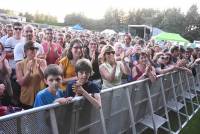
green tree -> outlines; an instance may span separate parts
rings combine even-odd
[[[183,32],[185,28],[184,27],[184,23],[183,23],[185,20],[184,15],[185,14],[181,13],[181,10],[176,8],[171,8],[173,9],[168,9],[165,11],[164,12],[164,16],[162,20],[159,25],[159,28],[163,29],[165,31],[177,33],[181,33]]]
[[[200,40],[200,14],[198,13],[198,9],[197,5],[192,5],[189,9],[185,17],[185,30],[183,34],[183,36],[191,41],[196,40]]]

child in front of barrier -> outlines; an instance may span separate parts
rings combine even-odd
[[[91,62],[87,59],[82,59],[78,60],[75,66],[76,76],[77,74],[77,80],[74,80],[68,83],[68,84],[66,92],[66,97],[84,96],[82,97],[84,97],[98,109],[101,108],[101,102],[100,91],[99,86],[95,83],[91,81],[89,81],[89,77],[91,76],[92,72],[92,66]]]
[[[63,92],[59,87],[59,86],[61,83],[63,75],[63,71],[62,70],[59,66],[55,64],[51,64],[45,69],[44,74],[45,82],[48,86],[48,87],[44,89],[37,93],[37,95],[34,103],[34,107],[37,107],[53,103],[54,102],[64,103],[70,102],[70,101],[72,98],[73,97],[63,98],[62,101],[59,101],[59,98],[64,97],[64,93]]]

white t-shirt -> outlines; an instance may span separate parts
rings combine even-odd
[[[131,45],[127,46],[124,44],[122,44],[123,50],[124,48],[126,55],[129,50],[133,51],[134,49],[135,48]],[[125,61],[128,62],[130,62],[130,57],[125,57]]]
[[[124,44],[122,44],[122,46],[126,53],[129,49],[132,49],[132,51],[134,47],[131,45],[127,46]]]
[[[23,60],[25,56],[24,49],[25,42],[21,43],[20,43],[15,46],[14,51],[14,60],[15,62]],[[37,55],[40,54],[44,54],[44,51],[42,45],[36,42],[34,42],[34,45],[40,49],[37,51]]]
[[[4,46],[5,47],[5,51],[8,52],[14,52],[14,50],[15,46],[19,43],[23,43],[25,39],[22,37],[21,39],[17,39],[13,37],[11,37],[7,39]],[[9,59],[9,64],[13,70],[15,68],[16,62],[15,63],[14,59]]]
[[[3,45],[5,48],[5,43],[8,38],[8,35],[4,35],[4,36],[0,38],[0,41]]]

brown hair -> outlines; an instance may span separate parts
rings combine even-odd
[[[44,76],[46,80],[49,75],[56,76],[63,76],[63,71],[61,67],[59,65],[55,64],[52,64],[48,65],[46,69],[44,71]]]
[[[75,70],[78,75],[78,72],[83,71],[90,73],[90,75],[91,75],[93,71],[91,70],[93,70],[92,67],[91,61],[88,60],[88,59],[82,58],[84,59],[79,59],[76,64],[75,66]]]
[[[73,55],[71,49],[72,51],[72,48],[76,42],[77,43],[80,44],[82,47],[83,45],[82,41],[78,39],[75,39],[70,42],[70,46],[67,52],[67,57],[70,61],[71,60],[73,59]]]

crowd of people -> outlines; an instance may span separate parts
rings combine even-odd
[[[28,109],[49,104],[56,102],[62,103],[69,103],[76,96],[83,96],[97,108],[101,108],[101,101],[100,92],[105,89],[120,85],[125,83],[139,80],[149,78],[151,82],[155,82],[157,78],[157,75],[179,70],[185,71],[190,74],[196,76],[196,71],[194,66],[200,63],[200,48],[185,48],[178,45],[174,45],[170,42],[166,42],[161,46],[152,39],[146,41],[138,37],[133,37],[128,33],[121,35],[116,34],[111,36],[103,35],[97,32],[75,32],[49,28],[45,29],[40,29],[28,24],[24,26],[18,22],[0,26],[0,111],[1,115],[7,114],[12,111],[23,109]]]

